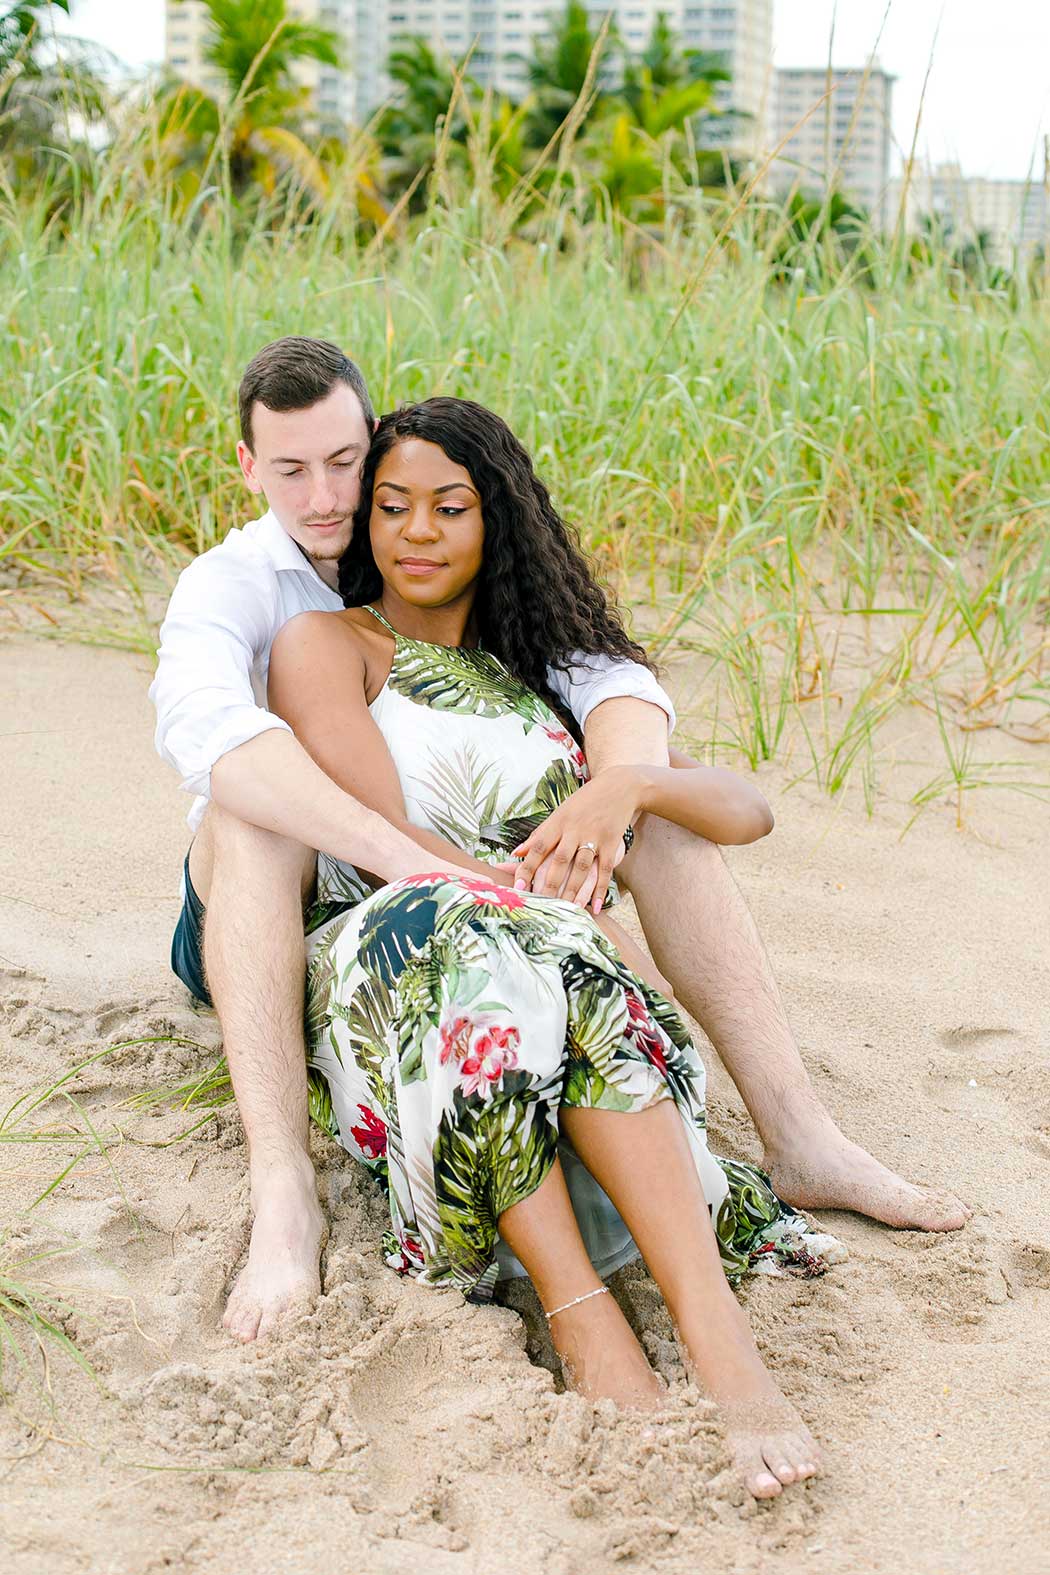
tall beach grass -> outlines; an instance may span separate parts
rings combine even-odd
[[[188,207],[138,159],[111,153],[59,216],[49,190],[0,192],[0,284],[6,315],[0,350],[0,605],[10,626],[150,648],[165,591],[182,565],[251,511],[234,462],[236,385],[245,362],[263,342],[290,331],[335,338],[362,364],[381,409],[437,392],[469,396],[500,410],[530,449],[562,508],[659,657],[675,662],[701,745],[751,765],[779,757],[832,794],[859,780],[870,808],[878,793],[881,742],[915,705],[934,718],[945,745],[946,793],[1001,779],[1037,792],[1025,746],[1047,738],[1050,595],[1050,320],[1038,270],[967,278],[942,254],[916,260],[902,240],[866,235],[852,248],[819,233],[794,244],[759,192],[746,199],[675,190],[660,232],[644,231],[584,200],[568,178],[515,229],[520,207],[499,199],[482,158],[466,177],[439,166],[424,218],[363,235],[353,206],[351,170],[321,211],[286,198],[245,221],[217,180]],[[978,732],[1003,740],[1002,750],[972,750]]]

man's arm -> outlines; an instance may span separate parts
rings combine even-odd
[[[269,729],[221,756],[211,771],[212,800],[238,818],[280,834],[390,881],[426,871],[457,871],[459,862],[445,851],[430,851],[332,781],[289,731]]]
[[[451,867],[450,861],[422,854],[418,845],[329,779],[295,738],[287,722],[258,704],[251,684],[255,657],[269,645],[277,621],[276,594],[265,568],[253,574],[251,561],[226,563],[208,553],[180,575],[162,628],[157,672],[149,694],[157,710],[157,750],[178,771],[183,788],[209,797],[236,817],[375,872],[387,881],[431,869]]]
[[[584,729],[584,749],[591,777],[596,778],[605,770],[613,766],[643,764],[666,767],[670,762],[668,715],[656,704],[632,697],[614,697],[599,702],[589,715]]]
[[[280,622],[274,572],[250,553],[224,556],[225,546],[200,556],[178,578],[161,628],[157,667],[149,695],[157,714],[155,741],[158,752],[177,771],[183,790],[210,797],[212,768],[221,757],[267,731],[290,732],[286,724],[257,703],[252,680],[254,661],[267,649]]]
[[[640,663],[625,659],[577,653],[565,668],[548,668],[547,677],[551,689],[575,718],[582,732],[589,738],[593,719],[601,708],[611,701],[632,701],[639,710],[643,702],[652,710],[663,714],[665,740],[676,723],[675,711],[672,701],[651,671]]]

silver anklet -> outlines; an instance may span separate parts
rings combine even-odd
[[[609,1293],[609,1288],[603,1285],[597,1289],[578,1297],[563,1305],[545,1314],[549,1320],[555,1316],[597,1295]]]

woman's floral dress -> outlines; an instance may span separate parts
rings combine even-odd
[[[563,900],[527,896],[478,876],[419,875],[370,891],[356,871],[322,856],[309,943],[308,1026],[312,1113],[349,1151],[371,1169],[388,1194],[391,1224],[384,1243],[388,1264],[429,1284],[456,1285],[473,1300],[487,1300],[498,1277],[522,1270],[497,1236],[500,1213],[536,1190],[559,1154],[587,1248],[599,1272],[607,1273],[637,1253],[614,1207],[559,1136],[558,1117],[562,1105],[632,1112],[672,1098],[680,1113],[711,1212],[727,1274],[735,1282],[751,1264],[793,1264],[810,1274],[823,1268],[807,1223],[779,1200],[758,1168],[712,1156],[705,1141],[705,1070],[675,1008],[630,971],[587,912]],[[583,755],[550,709],[484,651],[436,646],[397,636],[392,671],[370,710],[395,760],[410,821],[434,830],[481,860],[498,862],[587,777]]]

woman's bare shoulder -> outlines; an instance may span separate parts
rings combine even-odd
[[[359,622],[350,619],[349,612],[354,610],[336,611],[308,611],[297,614],[282,626],[273,643],[270,661],[271,668],[291,659],[297,660],[330,659],[334,652],[342,653],[344,658],[354,652],[363,655],[363,644]]]

